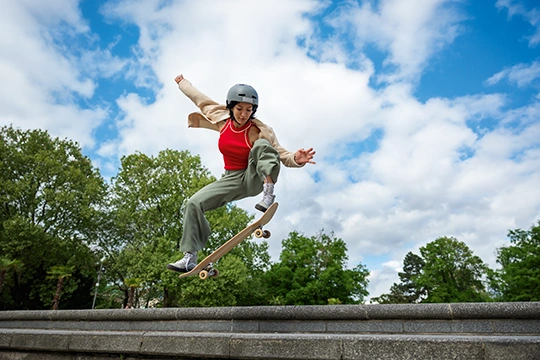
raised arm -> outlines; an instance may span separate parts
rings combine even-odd
[[[221,121],[226,120],[229,116],[229,112],[225,105],[217,102],[208,97],[192,85],[190,81],[185,78],[182,74],[175,77],[175,81],[178,85],[179,89],[191,100],[210,121],[214,125]],[[197,127],[199,126],[197,118],[197,124],[194,123],[195,121],[190,120],[190,126]],[[214,129],[214,126],[210,126],[201,124],[202,127],[210,128]]]

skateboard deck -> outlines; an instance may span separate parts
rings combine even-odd
[[[258,238],[262,237],[267,238],[272,234],[267,230],[263,230],[263,226],[267,224],[273,217],[278,207],[278,202],[273,203],[259,219],[249,225],[221,246],[211,254],[198,263],[197,266],[190,271],[179,275],[180,278],[187,277],[193,275],[198,274],[201,279],[206,279],[210,276],[215,277],[219,274],[218,270],[213,268],[212,264],[230,251],[236,246],[251,235],[253,234]]]

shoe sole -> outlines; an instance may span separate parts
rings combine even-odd
[[[268,208],[266,208],[259,204],[257,204],[256,203],[255,208],[258,210],[264,213],[265,212],[266,212]]]
[[[197,265],[192,266],[190,270],[186,270],[182,268],[177,267],[171,264],[167,264],[166,267],[168,269],[176,272],[185,273],[191,271]]]

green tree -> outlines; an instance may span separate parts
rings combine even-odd
[[[73,274],[74,270],[74,266],[54,266],[46,273],[48,274],[47,279],[56,280],[56,289],[54,297],[52,304],[53,304],[53,310],[58,310],[59,306],[60,299],[65,285],[66,280],[68,280]]]
[[[141,283],[141,279],[137,278],[131,278],[127,279],[124,279],[124,284],[129,288],[127,302],[125,308],[133,308],[134,306],[135,293],[136,289],[140,287]]]
[[[338,302],[346,304],[361,302],[368,293],[367,288],[369,271],[361,264],[357,265],[354,269],[346,269],[347,255],[347,248],[344,241],[322,232],[318,236],[306,237],[296,232],[292,232],[287,239],[283,240],[280,261],[274,264],[265,275],[269,297],[267,302],[272,304],[311,305],[319,305]]]
[[[102,208],[106,192],[106,185],[99,172],[83,154],[76,142],[50,137],[46,131],[36,130],[25,131],[5,126],[0,129],[0,253],[6,257],[19,259],[25,266],[25,270],[10,288],[10,295],[0,297],[0,309],[44,309],[49,299],[42,298],[47,270],[58,264],[67,264],[76,266],[74,285],[79,286],[69,295],[79,297],[72,302],[67,295],[64,300],[65,305],[79,307],[91,303],[91,284],[95,275],[95,258],[92,249],[98,238]]]
[[[540,221],[539,221],[527,231],[521,229],[511,230],[508,235],[511,245],[502,247],[497,250],[497,262],[501,265],[501,269],[497,272],[501,297],[501,301],[540,301]]]
[[[399,272],[398,275],[401,281],[400,283],[395,283],[391,286],[389,294],[384,294],[376,298],[372,298],[372,302],[381,303],[381,304],[388,303],[396,304],[401,303],[419,303],[426,295],[425,289],[417,284],[417,277],[421,274],[425,264],[424,260],[419,256],[409,251],[405,257],[403,264],[403,272]]]
[[[178,305],[184,307],[207,307],[230,306],[240,305],[238,299],[243,299],[245,293],[252,293],[249,287],[249,270],[246,264],[238,257],[229,253],[221,259],[219,263],[219,276],[215,278],[202,281],[196,276],[190,277],[183,279],[181,283],[182,291],[178,300]]]
[[[487,301],[491,300],[486,293],[484,282],[488,268],[479,257],[474,255],[466,244],[451,237],[442,237],[420,248],[420,252],[424,261],[424,265],[421,272],[416,278],[415,283],[417,288],[425,289],[427,296],[421,302],[438,303]]]
[[[146,303],[158,301],[163,306],[171,306],[185,301],[186,282],[178,279],[178,275],[166,269],[165,265],[180,258],[182,254],[178,251],[183,227],[183,206],[189,197],[204,186],[215,180],[202,165],[198,156],[191,156],[188,151],[163,150],[155,157],[137,153],[122,158],[120,172],[112,179],[108,233],[103,239],[101,246],[107,257],[105,262],[106,276],[109,283],[128,294],[123,278],[141,278],[140,293],[146,296]],[[252,218],[244,211],[233,205],[229,205],[207,213],[207,217],[212,227],[212,235],[203,253],[209,253],[243,229]],[[260,271],[267,256],[265,244],[258,245],[246,240],[230,254],[240,257],[254,274]],[[216,293],[208,292],[207,297],[217,297]],[[222,272],[221,278],[227,274]]]
[[[3,293],[2,292],[7,274],[11,271],[18,272],[22,265],[22,262],[19,260],[13,260],[5,258],[0,258],[0,293]]]

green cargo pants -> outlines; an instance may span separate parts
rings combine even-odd
[[[204,248],[210,235],[210,226],[204,215],[205,212],[221,207],[230,202],[257,195],[262,192],[264,180],[269,174],[275,183],[278,179],[280,168],[279,154],[266,139],[258,139],[250,152],[247,169],[235,171],[228,171],[218,180],[206,186],[193,195],[187,202],[184,214],[183,233],[180,245],[180,252],[195,252]]]

